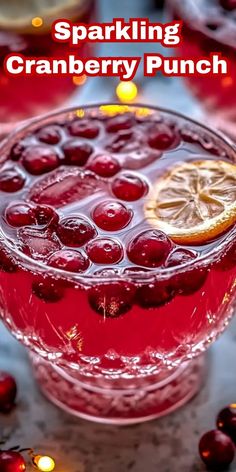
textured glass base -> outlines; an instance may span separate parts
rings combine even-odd
[[[201,386],[204,377],[205,369],[205,361],[204,357],[197,358],[189,363],[184,364],[160,381],[157,377],[155,382],[144,379],[142,385],[139,384],[138,388],[103,388],[100,380],[99,387],[84,382],[73,376],[67,372],[35,355],[31,355],[31,359],[36,377],[43,392],[51,401],[64,410],[76,416],[93,421],[110,424],[125,425],[147,421],[167,414],[183,405],[197,393]]]

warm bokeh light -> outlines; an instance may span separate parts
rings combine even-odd
[[[117,85],[116,90],[116,94],[120,101],[123,102],[133,102],[137,96],[138,92],[138,89],[135,83],[131,81],[124,82],[122,81]]]
[[[40,17],[36,17],[32,19],[32,26],[37,27],[39,27],[43,25],[43,19]]]
[[[77,109],[76,112],[77,117],[82,118],[85,116],[85,112],[84,109],[80,108],[82,109]]]
[[[86,82],[87,78],[85,74],[84,74],[80,76],[73,76],[72,80],[73,80],[74,85],[78,86],[82,85]]]
[[[42,472],[51,472],[53,471],[55,467],[55,463],[54,459],[48,456],[37,456],[34,458],[34,462],[38,469]]]

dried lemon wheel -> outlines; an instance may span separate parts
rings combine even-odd
[[[155,182],[151,198],[146,204],[144,211],[147,218],[150,224],[162,230],[172,238],[176,243],[183,244],[199,244],[204,243],[218,236],[232,226],[236,221],[236,166],[225,161],[199,160],[179,164],[173,167]]]

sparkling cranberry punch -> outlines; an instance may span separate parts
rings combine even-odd
[[[1,144],[0,197],[0,287],[1,317],[12,333],[30,349],[34,370],[43,390],[55,403],[77,415],[99,421],[123,424],[141,421],[165,414],[183,404],[196,393],[201,383],[204,367],[202,353],[226,327],[234,309],[236,261],[235,223],[236,219],[236,180],[235,147],[227,138],[175,113],[148,107],[117,105],[100,105],[48,115],[13,133]]]

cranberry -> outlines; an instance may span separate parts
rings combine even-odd
[[[57,229],[57,233],[62,243],[68,246],[73,247],[78,247],[82,246],[86,243],[91,239],[95,237],[97,233],[95,229],[90,222],[82,217],[73,216],[71,217],[67,217],[62,219],[59,223]]]
[[[134,201],[139,199],[144,196],[147,192],[147,184],[140,178],[135,175],[129,174],[124,174],[116,178],[115,178],[112,184],[112,190],[115,196],[120,199],[128,201]]]
[[[174,296],[174,291],[171,285],[166,281],[154,281],[156,282],[148,283],[144,284],[138,289],[136,298],[138,305],[144,308],[152,308],[161,306],[171,301]]]
[[[25,148],[25,146],[21,143],[16,143],[11,149],[10,154],[10,158],[15,161],[18,161],[20,158]]]
[[[232,404],[220,411],[217,418],[217,428],[229,436],[236,444],[236,404]]]
[[[92,215],[93,219],[97,226],[107,231],[117,231],[127,226],[131,220],[132,216],[132,211],[128,209],[122,204],[118,202],[114,201],[106,201],[97,205],[93,211]]]
[[[0,270],[9,273],[13,273],[17,272],[17,266],[11,255],[7,253],[4,249],[0,248]]]
[[[68,250],[64,249],[56,252],[49,258],[48,263],[50,266],[58,268],[62,270],[73,272],[82,272],[86,270],[89,266],[89,262],[88,258],[79,251],[73,250]]]
[[[17,386],[14,378],[9,374],[5,372],[0,372],[0,412],[8,412],[13,408],[16,397],[17,391]],[[1,471],[1,466],[0,469]]]
[[[161,231],[157,230],[148,230],[143,232],[134,238],[129,244],[127,253],[129,258],[131,262],[138,265],[155,268],[163,264],[164,263],[172,248],[172,244],[170,240],[166,234]]]
[[[97,313],[101,314],[105,318],[109,317],[114,318],[119,316],[125,313],[131,309],[132,305],[135,295],[136,289],[134,285],[130,283],[121,281],[115,282],[103,283],[95,286],[89,289],[88,295],[88,299],[91,306]]]
[[[89,139],[93,139],[97,137],[99,133],[100,129],[98,125],[88,120],[77,119],[68,124],[68,129],[70,134],[73,136],[81,137]]]
[[[236,0],[220,0],[220,3],[223,8],[227,10],[231,11],[235,9],[236,9]]]
[[[157,123],[153,125],[154,124],[152,124],[148,132],[148,143],[152,148],[160,150],[166,150],[171,148],[175,145],[177,140],[178,140],[176,135],[173,129],[170,128],[167,124],[163,123]]]
[[[181,249],[176,249],[172,252],[170,254],[166,262],[165,266],[168,267],[172,267],[185,264],[192,261],[197,258],[197,254],[194,252],[186,249],[180,248]]]
[[[199,453],[202,459],[206,466],[214,470],[221,470],[226,468],[230,465],[234,458],[235,452],[234,445],[229,437],[220,431],[216,430],[212,430],[204,434],[201,439],[199,443]]]
[[[51,303],[56,302],[62,299],[64,295],[64,288],[61,282],[60,281],[49,276],[43,277],[44,276],[40,276],[33,282],[32,286],[32,290],[33,294],[43,301]]]
[[[0,451],[0,468],[1,472],[24,472],[26,469],[26,464],[24,459],[22,455],[18,452],[10,450],[6,451]]]
[[[135,124],[135,120],[133,116],[128,114],[122,114],[124,115],[119,115],[115,117],[108,120],[107,123],[106,128],[107,132],[117,132],[121,130],[125,130],[130,128]]]
[[[91,261],[97,264],[113,264],[118,263],[122,259],[123,255],[123,250],[121,244],[117,241],[113,239],[107,238],[100,238],[90,241],[86,247],[86,251]]]
[[[22,161],[25,168],[28,172],[34,175],[39,175],[53,170],[59,166],[59,158],[56,152],[47,146],[42,144],[43,145],[36,145],[28,147],[24,151],[22,157]]]
[[[18,171],[14,169],[9,168],[4,170],[0,173],[0,190],[6,192],[16,192],[20,190],[24,186],[25,180],[24,176]]]
[[[72,139],[68,141],[63,145],[63,151],[65,156],[65,160],[66,164],[72,165],[76,165],[81,166],[85,165],[89,157],[92,153],[93,152],[93,148],[90,144],[86,143],[82,143],[76,139]]]
[[[58,144],[61,139],[61,135],[59,129],[59,127],[54,125],[47,125],[42,128],[37,132],[37,136],[40,141],[51,145]]]
[[[182,272],[178,273],[172,277],[172,284],[174,288],[179,294],[184,295],[190,295],[198,291],[202,287],[206,280],[208,274],[208,270],[206,268],[202,268],[192,268],[186,269]]]
[[[46,205],[37,205],[34,210],[34,215],[36,219],[38,225],[44,225],[56,227],[58,223],[59,219],[59,217],[55,210],[51,207]]]
[[[32,206],[26,203],[17,203],[11,205],[7,207],[5,214],[6,219],[8,224],[14,227],[18,227],[31,225],[36,223],[36,219],[34,215],[34,211]]]
[[[113,157],[109,155],[97,155],[89,162],[87,167],[92,171],[98,175],[102,177],[106,177],[108,178],[113,176],[118,172],[119,172],[121,168],[119,162]]]

